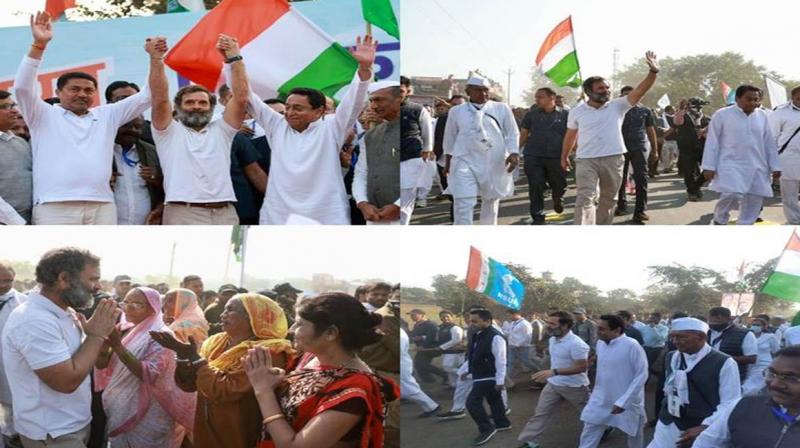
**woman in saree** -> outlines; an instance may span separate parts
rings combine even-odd
[[[194,394],[184,392],[177,388],[173,379],[176,362],[173,354],[151,339],[149,332],[153,331],[170,332],[162,320],[160,295],[156,290],[145,287],[136,287],[128,292],[121,304],[125,316],[124,323],[118,325],[109,337],[106,350],[102,352],[96,364],[95,389],[102,392],[102,400],[107,419],[107,430],[111,447],[158,447],[175,448],[180,446],[185,436],[192,433],[196,399]]]
[[[198,303],[198,299],[194,292],[188,289],[182,288],[178,288],[168,291],[165,295],[163,301],[163,317],[164,321],[174,333],[177,339],[183,342],[189,342],[190,337],[194,339],[195,343],[200,347],[207,338],[209,326]]]
[[[296,348],[304,353],[299,359],[293,371],[287,375],[281,368],[275,366],[268,351],[260,348],[251,348],[243,361],[263,416],[264,432],[260,448],[383,448],[383,424],[387,403],[398,398],[399,391],[393,382],[376,375],[356,354],[362,347],[377,342],[381,337],[378,328],[382,320],[381,316],[368,312],[354,297],[341,293],[327,293],[304,301],[298,306],[295,323],[292,327]]]
[[[174,380],[183,391],[197,392],[197,407],[195,415],[194,448],[254,448],[258,443],[262,419],[253,390],[241,363],[241,359],[250,348],[259,347],[269,352],[276,365],[285,366],[291,361],[294,352],[286,338],[288,329],[285,314],[277,303],[259,294],[237,294],[226,303],[221,319],[223,332],[209,337],[198,352],[193,337],[186,343],[180,341],[168,332],[153,332],[152,336],[160,344],[173,351],[178,359]]]

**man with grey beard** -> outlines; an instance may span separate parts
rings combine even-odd
[[[109,299],[102,299],[89,320],[74,310],[89,307],[93,304],[92,294],[100,290],[99,258],[87,251],[75,248],[58,248],[45,253],[36,268],[36,280],[40,286],[40,291],[31,292],[27,300],[11,313],[2,334],[3,362],[13,398],[13,409],[15,428],[19,433],[24,447],[55,446],[84,447],[88,438],[91,419],[91,391],[89,375],[120,314],[116,302]]]
[[[174,99],[175,119],[169,99],[169,90],[163,60],[168,48],[164,37],[149,38],[145,48],[151,56],[151,71],[149,83],[152,94],[152,129],[164,176],[165,204],[162,223],[166,225],[225,225],[238,224],[239,220],[234,205],[236,198],[230,174],[232,142],[245,117],[249,88],[244,65],[235,39],[220,34],[217,47],[231,68],[231,86],[234,96],[227,102],[223,118],[212,120],[216,99],[206,88],[198,85],[190,85],[179,90]]]

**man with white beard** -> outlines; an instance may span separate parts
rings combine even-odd
[[[646,448],[663,448],[690,447],[699,434],[706,428],[711,425],[726,407],[736,402],[741,397],[741,389],[737,364],[732,358],[712,348],[707,342],[708,324],[698,319],[688,317],[676,319],[672,323],[670,336],[677,349],[668,353],[665,357],[665,397],[659,415],[653,439]]]
[[[644,404],[644,386],[648,376],[647,358],[643,349],[636,340],[625,335],[625,322],[618,315],[603,315],[598,322],[597,327],[598,342],[596,346],[597,356],[597,373],[595,386],[581,415],[584,426],[580,442],[580,448],[597,448],[607,426],[618,428],[627,435],[627,448],[643,448],[643,429],[646,419]]]
[[[519,164],[519,130],[509,105],[489,100],[490,88],[488,80],[474,75],[467,81],[466,92],[469,97],[469,102],[450,109],[445,130],[443,147],[446,158],[445,172],[448,176],[448,193],[454,197],[454,225],[471,225],[473,221],[473,210],[480,195],[481,201],[480,225],[497,225],[500,199],[513,195],[514,186],[512,173]]]
[[[5,446],[20,446],[19,437],[14,428],[12,416],[13,416],[12,400],[11,393],[2,360],[2,339],[0,339],[0,432]],[[0,261],[0,335],[5,325],[7,320],[12,311],[26,300],[26,296],[17,291],[13,288],[13,284],[15,277],[15,272],[12,266]]]

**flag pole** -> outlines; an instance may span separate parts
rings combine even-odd
[[[581,68],[580,59],[578,58],[578,54],[576,42],[575,37],[575,31],[572,20],[572,16],[570,13],[569,17],[570,24],[570,28],[572,29],[571,38],[576,57],[576,62],[578,66],[578,72],[581,82],[583,81],[583,77]]]
[[[175,259],[176,247],[177,243],[173,242],[171,253],[170,261],[169,276],[169,280],[168,281],[171,286],[173,285],[174,275],[174,263]]]
[[[241,226],[242,237],[241,254],[241,265],[239,286],[244,287],[245,272],[245,268],[247,251],[247,239],[248,235],[249,225]]]

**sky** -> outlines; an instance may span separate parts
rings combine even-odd
[[[572,13],[577,51],[584,77],[595,75],[610,76],[613,71],[613,50],[620,50],[620,69],[652,50],[660,56],[679,57],[692,54],[734,51],[791,79],[800,79],[800,58],[789,56],[796,53],[795,41],[782,33],[796,29],[795,22],[800,10],[800,2],[793,0],[767,0],[757,7],[743,6],[744,12],[737,14],[736,9],[744,4],[736,0],[719,1],[673,0],[658,2],[643,2],[639,0],[616,0],[612,2],[580,0],[403,0],[401,18],[402,53],[401,57],[402,71],[407,76],[447,76],[466,77],[469,70],[477,68],[507,88],[506,70],[510,68],[515,72],[511,80],[512,103],[521,104],[522,91],[529,87],[530,70],[543,40],[558,23]]]

